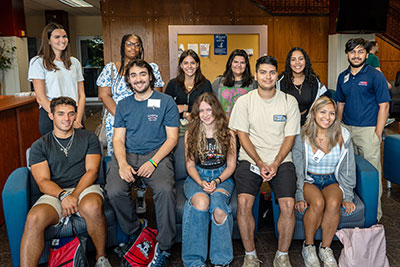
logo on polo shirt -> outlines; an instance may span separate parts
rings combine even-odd
[[[363,86],[367,86],[368,84],[368,82],[366,81],[360,81],[358,85]]]
[[[149,114],[148,116],[148,120],[151,121],[157,121],[158,117],[158,115],[156,114]]]

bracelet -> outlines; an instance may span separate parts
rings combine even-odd
[[[63,190],[59,193],[58,198],[60,200],[62,199],[60,199],[66,192],[66,190]]]
[[[218,184],[221,184],[222,182],[222,181],[220,177],[218,177],[217,176],[216,181],[218,178],[219,182]]]
[[[64,201],[62,200],[64,199],[68,196],[71,195],[71,192],[67,192],[65,193],[60,197],[60,201]]]
[[[158,164],[156,163],[151,159],[147,160],[151,163],[152,163],[152,164],[156,169],[158,166]]]

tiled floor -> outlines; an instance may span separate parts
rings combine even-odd
[[[386,181],[384,181],[384,193],[382,198],[383,210],[383,217],[381,221],[385,228],[386,236],[387,255],[389,259],[390,266],[395,267],[400,267],[400,213],[400,186],[393,184],[392,188],[389,192],[386,186]],[[256,247],[259,258],[264,262],[260,266],[272,266],[273,258],[277,248],[277,241],[274,234],[273,226],[267,222],[267,225],[259,229],[256,241]],[[11,258],[8,243],[6,228],[4,224],[0,226],[0,266],[12,266]],[[303,260],[301,254],[302,241],[293,241],[289,252],[291,261],[293,267],[300,266],[304,266]],[[243,264],[243,258],[244,250],[240,240],[233,240],[235,258],[230,266],[239,267]],[[173,267],[178,266],[182,266],[181,255],[181,244],[175,244],[172,249],[172,255],[167,266]],[[151,226],[155,227],[154,209],[151,200],[151,192],[148,192],[146,196],[148,205],[148,210],[144,217],[148,218]],[[99,122],[99,114],[98,112],[85,121],[85,125],[89,130],[93,130]],[[113,266],[120,266],[120,260],[109,248],[108,252],[110,260]],[[399,117],[395,119],[397,121],[386,129],[387,134],[392,134],[397,133]],[[342,246],[339,241],[334,241],[332,245],[336,258],[339,257]],[[94,253],[89,253],[89,260],[92,266],[94,266]]]

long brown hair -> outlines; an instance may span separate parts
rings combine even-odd
[[[212,93],[206,92],[198,97],[192,107],[191,116],[187,129],[186,150],[186,158],[196,161],[199,159],[203,160],[204,154],[207,149],[207,143],[205,129],[203,123],[200,119],[199,112],[199,104],[204,101],[210,105],[212,109],[212,113],[215,118],[215,130],[213,136],[214,137],[217,150],[216,152],[225,155],[229,152],[233,145],[231,141],[232,135],[228,127],[228,119],[219,101]]]
[[[323,97],[318,98],[312,106],[310,110],[309,115],[303,127],[302,136],[303,140],[307,140],[310,145],[317,148],[322,150],[318,142],[316,142],[317,136],[317,130],[318,126],[315,120],[316,114],[319,110],[325,106],[330,104],[334,106],[336,112],[337,108],[335,101],[330,98],[326,96],[321,96]],[[336,113],[335,119],[331,126],[328,128],[326,136],[328,137],[328,151],[330,151],[339,141],[341,134],[341,129],[340,122],[338,119]]]
[[[198,62],[198,67],[195,73],[194,86],[192,90],[196,90],[195,89],[206,81],[206,79],[202,73],[201,71],[200,64],[200,59],[196,52],[190,49],[185,51],[181,54],[181,55],[179,59],[178,66],[178,75],[176,78],[176,80],[181,87],[185,89],[185,94],[186,92],[186,88],[184,84],[185,78],[185,74],[182,68],[181,69],[181,64],[186,57],[190,56],[194,59],[197,64]]]
[[[57,29],[61,29],[65,31],[65,29],[60,25],[56,23],[48,23],[50,24],[46,25],[42,32],[42,38],[41,45],[39,50],[38,55],[39,56],[43,58],[43,64],[46,70],[50,71],[57,70],[58,70],[58,67],[54,64],[55,56],[54,52],[52,48],[49,43],[52,32]],[[68,69],[70,68],[71,64],[71,62],[68,50],[68,45],[65,50],[62,51],[61,55],[61,59],[63,62],[64,66]]]

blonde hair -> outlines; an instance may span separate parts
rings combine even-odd
[[[322,150],[318,142],[316,142],[317,138],[317,132],[318,126],[315,119],[316,114],[319,110],[327,105],[332,104],[336,112],[337,106],[335,101],[330,98],[326,96],[322,96],[315,101],[310,110],[309,115],[303,127],[302,136],[303,140],[306,140],[311,146]],[[340,122],[335,115],[335,119],[331,126],[327,129],[328,145],[328,151],[330,151],[339,141],[341,134],[341,129]]]

